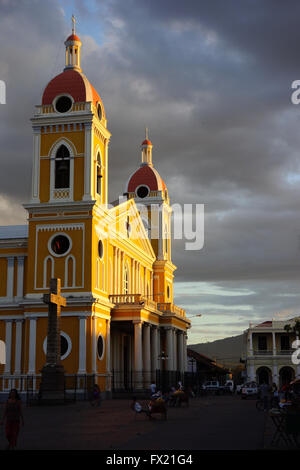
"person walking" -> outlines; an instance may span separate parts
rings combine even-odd
[[[7,449],[15,449],[17,445],[17,440],[19,432],[20,424],[20,420],[24,427],[24,420],[22,412],[21,401],[20,397],[16,389],[12,389],[9,394],[8,399],[5,405],[4,410],[2,423],[3,425],[5,421],[5,427],[6,437],[8,441]]]
[[[269,385],[265,382],[263,382],[260,387],[260,398],[262,399],[264,406],[264,411],[267,411],[269,406],[269,401],[270,389]]]

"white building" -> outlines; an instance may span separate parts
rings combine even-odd
[[[293,331],[293,326],[298,318],[287,320],[276,320],[268,321],[255,325],[250,323],[249,327],[245,332],[246,367],[247,375],[247,381],[256,381],[259,383],[265,382],[270,384],[275,383],[279,386],[289,382],[295,378],[300,378],[300,365],[297,365],[292,355],[296,348],[295,340],[299,339],[298,335]],[[290,325],[290,331],[286,331],[285,326]]]

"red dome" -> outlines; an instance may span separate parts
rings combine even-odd
[[[80,41],[80,38],[76,35],[73,34],[69,36],[66,40],[66,42],[69,41]]]
[[[150,140],[146,139],[142,142],[142,145],[149,145],[147,146],[151,145],[152,147],[152,144]]]
[[[152,167],[148,165],[142,165],[130,178],[127,187],[127,192],[131,193],[135,192],[138,186],[145,185],[149,187],[150,191],[165,190],[165,184],[157,171]]]
[[[75,102],[81,102],[92,101],[95,105],[98,101],[102,103],[102,102],[97,92],[94,88],[90,83],[83,73],[75,70],[65,70],[64,72],[58,75],[49,82],[44,91],[42,99],[42,105],[47,105],[52,104],[55,97],[61,94],[66,93],[70,94],[73,98]],[[103,104],[102,105],[102,109],[104,109]]]

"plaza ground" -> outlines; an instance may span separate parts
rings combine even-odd
[[[103,449],[123,450],[142,449],[150,450],[169,449],[205,450],[224,449],[238,450],[249,449],[264,449],[265,414],[257,412],[255,406],[255,400],[244,401],[237,396],[209,396],[191,400],[189,408],[168,408],[168,421],[161,420],[160,415],[156,415],[156,419],[152,421],[147,420],[144,415],[134,415],[133,411],[129,408],[130,400],[111,400],[103,401],[101,408],[94,408],[87,402],[79,402],[65,406],[49,407],[24,407],[25,426],[21,429],[18,448],[35,450],[52,449],[94,450]],[[6,444],[3,425],[0,429],[0,449],[5,448]]]

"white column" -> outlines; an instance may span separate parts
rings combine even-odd
[[[148,388],[150,384],[151,379],[150,375],[151,367],[151,362],[150,341],[150,325],[148,324],[144,324],[143,333],[143,361],[144,379],[145,387]]]
[[[276,383],[277,387],[279,385],[278,368],[278,367],[277,363],[274,363],[273,366],[273,375],[272,382]]]
[[[93,165],[93,144],[92,146],[93,136],[92,123],[85,123],[85,151],[84,156],[85,160],[84,175],[84,193],[83,200],[92,200],[92,175],[93,171],[92,167]]]
[[[14,299],[13,298],[14,278],[14,257],[8,257],[7,260],[8,265],[7,274],[7,298],[10,300]]]
[[[276,355],[276,335],[274,331],[272,333],[272,337],[273,351],[273,355]]]
[[[184,371],[185,373],[188,369],[188,367],[187,360],[188,362],[187,353],[187,333],[184,333],[183,338],[183,357]]]
[[[96,326],[97,326],[96,323],[97,319],[95,315],[91,317],[92,323],[92,371],[95,375],[97,372],[97,342],[96,333],[97,335]]]
[[[135,384],[137,388],[142,388],[142,375],[143,365],[142,342],[142,322],[138,321],[137,322],[133,322],[134,324],[134,358],[135,380]]]
[[[117,291],[117,249],[118,248],[114,247],[114,271],[113,275],[114,279],[113,292],[115,294],[119,293]]]
[[[251,381],[255,381],[255,375],[254,364],[250,364],[250,379]]]
[[[11,373],[11,363],[12,343],[12,320],[6,320],[5,325],[6,323],[5,347],[6,345],[6,361],[4,370],[4,374],[10,375]]]
[[[15,321],[16,325],[16,329],[15,350],[15,367],[14,374],[16,375],[20,375],[21,373],[21,362],[22,342],[22,328],[23,320],[17,320]]]
[[[177,332],[175,328],[173,331],[173,368],[176,372],[178,368],[177,348]]]
[[[122,294],[122,290],[121,275],[121,250],[118,250],[118,271],[117,284],[118,294]]]
[[[167,355],[168,359],[166,359],[166,370],[170,371],[173,370],[173,332],[171,327],[170,327],[166,329],[166,357]]]
[[[183,351],[183,333],[181,330],[178,335],[178,370],[181,372],[185,371],[184,370]]]
[[[40,162],[40,137],[41,127],[39,126],[33,126],[33,157],[32,180],[32,201],[37,202],[39,202],[39,184]]]
[[[163,238],[164,234],[163,225],[163,207],[162,204],[159,208],[158,218],[159,222],[158,232],[159,236],[158,245],[158,259],[162,259],[164,258],[163,251]]]
[[[28,370],[27,374],[30,375],[35,374],[35,370],[36,368],[35,364],[36,360],[36,328],[37,318],[30,318],[29,325],[29,359]]]
[[[106,140],[105,151],[105,166],[104,170],[105,174],[104,189],[103,195],[102,198],[103,203],[106,204],[108,203],[108,150],[109,142],[110,141]]]
[[[159,356],[158,349],[158,330],[157,326],[153,326],[152,328],[151,347],[151,358],[152,356],[151,365],[151,369],[153,372],[153,378],[155,378],[156,373],[156,369],[158,369],[158,354]]]
[[[161,334],[159,326],[157,329],[157,342],[158,354],[157,369],[162,370],[161,349]]]
[[[250,356],[254,355],[253,354],[253,336],[252,332],[249,332],[249,336],[250,348],[249,353],[250,351]]]
[[[78,374],[85,374],[86,372],[86,317],[79,317],[79,365]]]
[[[111,391],[111,342],[110,329],[111,321],[107,319],[106,326],[106,371],[107,375],[106,384],[106,391]]]
[[[24,256],[18,256],[17,261],[18,259],[17,276],[17,296],[19,299],[23,298],[23,294],[24,276]]]

